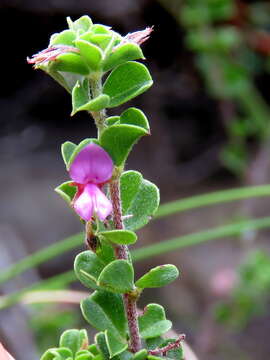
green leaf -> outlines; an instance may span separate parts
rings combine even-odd
[[[88,350],[94,355],[98,355],[99,353],[98,349],[96,345],[97,344],[91,344],[90,346],[89,344]]]
[[[91,31],[96,34],[110,34],[110,27],[108,26],[103,25],[99,24],[94,24],[91,30]]]
[[[111,358],[115,356],[120,354],[127,349],[128,346],[127,341],[121,341],[120,342],[119,337],[115,337],[114,333],[109,330],[106,330],[105,333],[105,337],[107,346],[109,351],[110,357]]]
[[[101,94],[95,98],[90,100],[89,95],[89,86],[88,79],[85,79],[85,80],[82,85],[78,80],[72,91],[72,110],[71,117],[75,114],[80,111],[98,111],[103,109],[106,108],[109,103],[110,99],[107,95]]]
[[[144,310],[144,314],[138,318],[141,337],[145,339],[152,338],[159,336],[165,333],[170,329],[172,325],[171,321],[166,320],[165,312],[162,306],[155,304],[148,304]]]
[[[145,360],[147,357],[148,353],[146,349],[141,349],[141,350],[135,353],[133,359],[134,360]]]
[[[134,272],[133,268],[130,263],[126,260],[115,260],[109,264],[104,268],[99,276],[98,281],[98,286],[110,291],[118,293],[125,293],[133,290],[134,286]]]
[[[94,358],[93,354],[92,354],[87,350],[82,350],[77,353],[76,354],[75,358],[73,359],[78,360],[93,360]]]
[[[108,107],[115,107],[122,104],[146,91],[153,83],[152,79],[148,70],[145,66],[139,63],[135,62],[128,62],[121,65],[112,71],[106,80],[103,87],[103,93],[108,95],[111,99]]]
[[[66,166],[69,161],[69,160],[77,145],[69,141],[67,141],[61,145],[61,150],[62,155],[64,162]]]
[[[113,247],[108,241],[104,240],[99,244],[99,245],[96,251],[97,256],[105,263],[103,264],[107,264],[115,260],[115,253]]]
[[[183,360],[184,358],[183,350],[182,347],[178,347],[171,350],[166,353],[166,358],[170,359],[179,360]],[[171,339],[167,339],[162,343],[161,347],[164,347],[171,343],[173,343],[177,340],[176,339],[170,338]]]
[[[124,220],[125,225],[126,229],[133,230],[133,231],[142,227],[147,224],[157,209],[159,204],[159,191],[157,187],[152,183],[142,178],[142,176],[139,172],[133,171],[127,171],[122,174],[120,180],[120,185],[121,197],[122,203],[123,215],[130,215],[131,217]]]
[[[88,31],[92,28],[93,24],[91,18],[88,16],[86,15],[81,17],[74,22],[73,22],[71,26],[74,31],[83,30],[84,32]],[[68,22],[69,24],[70,26],[70,22]]]
[[[100,138],[100,143],[103,148],[109,153],[113,160],[116,166],[120,166],[126,159],[134,144],[138,141],[141,136],[147,135],[147,131],[140,127],[131,125],[121,124],[117,124],[109,127],[103,132]]]
[[[134,244],[137,240],[137,236],[134,232],[127,230],[109,230],[111,231],[107,231],[99,232],[98,236],[99,235],[103,237],[107,240],[117,244],[123,245],[127,245]]]
[[[97,283],[99,275],[100,275],[105,265],[101,259],[93,252],[88,250],[77,255],[75,259],[74,266],[75,273],[78,278],[82,283],[84,285],[89,288],[98,289]]]
[[[134,43],[125,43],[125,44],[117,46],[118,47],[114,48],[110,55],[104,61],[102,67],[104,71],[108,71],[122,64],[127,62],[127,61],[139,59],[144,59],[144,56],[140,46]]]
[[[79,109],[90,101],[89,92],[89,83],[88,79],[85,79],[83,82],[77,81],[72,91],[72,111],[71,116],[72,116],[77,112],[81,110]]]
[[[86,63],[92,71],[99,69],[100,67],[103,55],[102,52],[99,47],[85,40],[76,40],[75,43],[76,47],[79,48],[81,56],[83,57]]]
[[[126,339],[127,325],[123,303],[122,296],[118,294],[110,292],[97,290],[92,295],[85,299],[81,303],[81,307],[83,315],[88,322],[93,326],[100,331],[110,330],[117,336]]]
[[[147,347],[148,350],[153,350],[159,347],[164,343],[164,339],[162,337],[158,336],[159,337],[150,338],[145,340]]]
[[[70,53],[61,54],[52,62],[51,63],[50,67],[54,70],[60,71],[63,72],[69,72],[77,74],[85,75],[89,75],[89,70],[86,64],[83,60],[79,54],[70,52]]]
[[[108,360],[110,359],[110,355],[108,347],[106,341],[105,334],[102,332],[101,332],[95,335],[95,341],[97,344],[104,360]]]
[[[112,116],[107,118],[106,117],[106,122],[108,126],[110,126],[120,122],[120,116]]]
[[[71,360],[73,359],[73,355],[70,349],[66,348],[50,348],[52,349],[48,349],[42,356],[40,360]]]
[[[150,128],[149,125],[148,121],[145,115],[141,110],[134,107],[133,107],[126,110],[121,114],[120,119],[120,123],[122,124],[126,124],[135,125],[143,128],[149,133]]]
[[[70,349],[75,356],[76,352],[80,350],[83,344],[88,344],[88,339],[86,331],[85,330],[69,329],[71,330],[67,330],[61,335],[59,343],[60,347],[64,347]]]
[[[110,42],[112,38],[112,34],[93,34],[91,31],[91,35],[88,38],[90,39],[85,39],[98,46],[102,49],[105,50],[110,43]],[[83,35],[81,38],[83,39]]]
[[[70,204],[74,198],[75,195],[77,191],[77,187],[70,185],[73,184],[73,181],[68,181],[63,183],[54,189],[57,194],[59,194],[70,206]]]
[[[173,265],[167,264],[165,265],[161,265],[156,267],[152,269],[144,275],[138,280],[136,282],[136,286],[143,289],[144,288],[153,288],[165,286],[173,281],[179,276],[179,272],[178,269]]]
[[[64,31],[52,35],[50,40],[49,47],[55,45],[59,45],[57,44],[63,45],[74,46],[73,40],[74,41],[76,37],[76,33],[74,31],[70,30],[64,30]]]

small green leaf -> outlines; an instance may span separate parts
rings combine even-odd
[[[140,46],[134,43],[125,43],[125,44],[117,46],[118,47],[114,48],[110,55],[104,61],[102,67],[104,71],[108,71],[128,61],[139,59],[144,59],[144,56]]]
[[[85,350],[82,350],[77,353],[76,354],[75,358],[73,359],[78,360],[93,360],[94,358],[93,353],[92,355],[89,351]]]
[[[74,22],[73,22],[71,26],[74,31],[83,30],[84,32],[89,31],[92,27],[93,24],[91,18],[88,16],[86,15],[81,17]]]
[[[145,360],[147,357],[148,353],[146,349],[141,349],[141,350],[134,354],[133,360]]]
[[[113,124],[119,123],[120,119],[120,116],[112,116],[107,118],[106,117],[106,122],[108,126],[115,125]]]
[[[92,70],[96,70],[100,68],[101,63],[103,55],[102,52],[99,47],[85,40],[76,40],[75,43],[76,47],[79,48],[81,56],[83,57],[86,63],[89,67]]]
[[[110,27],[108,26],[103,25],[99,24],[95,24],[91,29],[92,32],[96,34],[110,34]]]
[[[140,127],[131,125],[121,124],[117,124],[109,127],[103,132],[100,138],[100,143],[103,148],[109,153],[113,160],[116,166],[120,166],[126,159],[134,144],[138,141],[141,136],[147,135],[147,131]]]
[[[106,330],[105,333],[105,337],[107,346],[109,351],[110,357],[111,358],[115,356],[120,354],[127,349],[128,345],[126,341],[120,341],[119,338],[114,335],[114,333],[109,330]]]
[[[150,360],[165,360],[166,358],[165,357],[152,355],[150,355],[152,354],[148,355],[147,359]]]
[[[148,350],[153,350],[159,347],[164,343],[164,339],[162,337],[158,336],[157,337],[151,338],[145,340],[147,347]]]
[[[93,344],[89,345],[88,349],[94,356],[99,354],[98,348],[97,348],[96,344]]]
[[[72,91],[72,112],[71,116],[72,116],[77,112],[81,110],[79,109],[90,101],[89,92],[89,83],[87,79],[85,79],[82,83],[79,81],[78,80]]]
[[[184,360],[184,356],[182,347],[178,347],[171,350],[166,353],[166,358],[170,359],[179,360]],[[169,338],[171,339],[167,339],[162,343],[161,347],[164,347],[171,343],[173,343],[177,340],[175,339]]]
[[[70,349],[72,352],[74,356],[78,350],[79,351],[84,343],[88,344],[88,339],[86,331],[85,330],[69,329],[71,330],[67,330],[61,335],[59,343],[60,347],[64,347]]]
[[[152,338],[159,336],[165,333],[170,329],[172,325],[171,321],[166,320],[165,312],[162,306],[155,304],[148,304],[144,310],[144,314],[138,318],[139,324],[139,328],[141,336],[145,339]]]
[[[71,52],[67,53],[65,53],[58,56],[51,64],[52,69],[55,70],[63,72],[69,72],[77,74],[85,75],[89,75],[89,70],[86,64],[83,60],[79,54]]]
[[[50,348],[52,349],[48,349],[42,356],[40,360],[71,360],[73,359],[73,355],[70,349],[66,348]]]
[[[110,292],[97,290],[92,295],[85,299],[81,303],[81,307],[83,315],[88,322],[93,326],[100,331],[110,330],[117,336],[126,339],[127,325],[123,303],[122,296],[118,294]]]
[[[110,355],[108,347],[106,341],[105,334],[102,332],[101,332],[95,335],[95,341],[97,344],[104,360],[108,360],[110,359]]]
[[[143,289],[144,288],[153,288],[165,286],[173,281],[179,276],[179,272],[178,269],[173,265],[167,264],[165,265],[157,266],[144,275],[136,282],[136,286]]]
[[[134,232],[127,230],[112,230],[108,231],[100,232],[101,233],[97,234],[103,237],[107,240],[117,244],[123,245],[127,245],[134,244],[137,240],[137,236]]]
[[[120,123],[122,124],[126,124],[135,125],[144,128],[149,134],[149,129],[150,129],[148,121],[144,113],[140,110],[134,107],[133,107],[126,110],[121,114],[120,119]]]
[[[112,34],[94,34],[92,32],[90,38],[89,36],[89,41],[94,44],[98,46],[102,49],[105,50],[110,43],[110,42],[112,38]]]
[[[98,289],[97,282],[99,276],[105,266],[103,262],[93,251],[87,250],[77,255],[75,259],[74,266],[75,273],[78,278],[82,283],[84,285],[89,288]]]
[[[105,108],[106,108],[109,103],[110,99],[107,95],[103,94],[100,94],[100,95],[90,101],[83,106],[78,109],[77,111],[85,110],[88,111],[99,111]]]
[[[121,260],[115,260],[109,264],[104,268],[99,276],[98,281],[98,286],[110,291],[118,293],[125,293],[133,290],[134,286],[134,272],[133,268],[127,260]]]
[[[61,149],[62,156],[65,164],[67,165],[68,162],[77,145],[69,141],[66,141],[66,142],[62,144]]]
[[[63,45],[74,46],[73,40],[74,41],[76,37],[76,33],[74,31],[70,30],[65,30],[61,32],[56,34],[53,34],[50,40],[49,47],[55,45],[59,45],[57,44]]]
[[[103,89],[103,93],[108,95],[111,99],[110,102],[109,107],[115,107],[122,104],[146,91],[153,83],[152,79],[148,70],[144,65],[136,62],[127,62],[119,66],[110,73],[104,84]]]
[[[104,240],[99,244],[99,245],[96,251],[97,256],[105,263],[103,264],[107,264],[115,260],[115,253],[113,247],[108,241]]]
[[[71,185],[72,183],[73,185],[73,181],[69,181],[62,183],[62,184],[55,188],[55,192],[58,194],[70,205],[77,191],[76,187]]]
[[[142,227],[147,224],[157,209],[159,204],[159,191],[157,187],[152,183],[142,178],[142,176],[139,172],[133,171],[127,171],[122,174],[120,180],[120,186],[122,205],[123,211],[123,215],[130,215],[130,217],[124,220],[125,228],[133,231]]]

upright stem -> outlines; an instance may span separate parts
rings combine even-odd
[[[93,99],[99,96],[102,92],[102,87],[101,74],[98,73],[93,75],[92,76],[89,80],[91,95]],[[91,111],[91,114],[94,119],[98,132],[98,139],[106,127],[105,123],[106,117],[106,112],[104,108],[103,110],[99,111]]]
[[[141,341],[139,333],[138,320],[138,316],[136,302],[136,297],[126,292],[123,296],[124,305],[128,323],[130,338],[130,349],[134,354],[141,349]],[[119,176],[115,177],[117,178],[110,182],[110,192],[113,209],[113,216],[114,224],[116,229],[124,229],[124,225],[122,219],[122,214],[120,194],[119,183]],[[102,87],[101,74],[96,74],[89,77],[89,81],[92,98],[96,98],[98,96],[102,93]],[[106,113],[104,109],[100,111],[92,111],[91,114],[93,117],[98,130],[98,139],[100,136],[106,127],[105,120],[106,122]],[[125,245],[118,245],[115,249],[117,259],[129,260],[130,259],[128,247]]]
[[[135,353],[141,349],[141,341],[139,333],[138,320],[138,315],[136,303],[136,299],[127,292],[123,297],[124,303],[128,324],[130,336],[130,350]],[[119,178],[111,181],[110,186],[110,193],[112,202],[113,210],[113,216],[114,224],[116,229],[124,229],[124,225],[122,219],[122,213],[120,195]],[[123,245],[118,245],[116,248],[116,257],[119,259],[129,259],[129,251],[127,246]]]

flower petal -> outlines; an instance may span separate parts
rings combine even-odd
[[[0,342],[0,359],[3,360],[14,360],[14,359],[4,348]]]
[[[93,213],[93,201],[91,192],[87,191],[86,187],[83,191],[74,202],[74,204],[73,206],[76,212],[83,220],[87,221],[91,220]]]
[[[111,178],[113,170],[113,164],[112,160],[106,151],[101,147],[95,144],[90,144],[83,148],[78,154],[71,165],[69,172],[71,178],[76,182],[81,184],[85,184],[89,183],[99,184],[103,183],[107,181]]]
[[[84,195],[85,200],[87,197],[91,199],[92,212],[91,217],[94,212],[102,222],[103,221],[104,221],[107,216],[112,212],[112,205],[110,201],[105,195],[99,188],[97,185],[93,184],[87,184],[84,189],[84,193],[80,196],[76,202]],[[86,219],[90,221],[90,218]]]

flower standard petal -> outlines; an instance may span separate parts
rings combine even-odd
[[[93,205],[93,201],[91,193],[87,190],[87,185],[82,192],[74,202],[74,204],[73,206],[76,212],[83,220],[87,221],[91,220],[93,213],[94,208]]]
[[[110,215],[112,211],[112,206],[111,202],[99,188],[97,185],[93,184],[87,184],[84,190],[88,192],[92,199],[93,205],[93,210],[95,214],[96,214],[101,221],[104,221],[108,215]]]
[[[81,184],[85,184],[90,183],[99,184],[103,183],[107,181],[111,178],[113,170],[113,164],[112,160],[108,154],[103,148],[98,145],[94,144],[89,144],[78,153],[70,167],[69,173],[71,178],[76,182]]]

